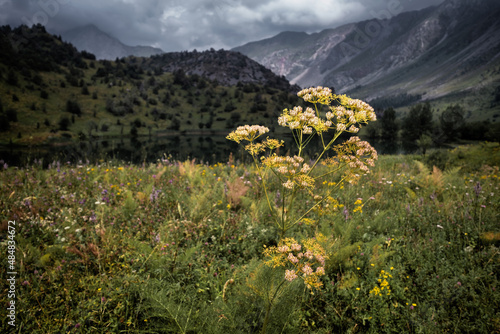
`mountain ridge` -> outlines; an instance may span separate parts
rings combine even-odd
[[[500,79],[499,73],[485,74],[500,69],[500,23],[497,19],[500,15],[500,3],[490,0],[481,1],[447,0],[440,5],[404,13],[384,19],[372,19],[345,25],[311,34],[290,32],[259,41],[253,42],[231,49],[245,54],[280,75],[284,75],[289,81],[303,87],[320,85],[334,87],[337,92],[352,94],[367,100],[403,94],[422,95],[420,101],[429,101],[444,98],[461,92],[477,94],[477,84],[494,91]],[[296,42],[291,41],[291,36],[296,36]]]
[[[71,43],[80,51],[84,50],[95,55],[97,59],[114,60],[120,58],[130,56],[147,57],[165,52],[159,48],[148,46],[130,46],[123,43],[116,38],[103,31],[93,24],[90,24],[72,29],[61,34],[63,40]]]

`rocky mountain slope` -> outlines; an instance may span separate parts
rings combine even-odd
[[[160,55],[156,55],[149,58],[143,59],[142,67],[146,69],[151,69],[160,70],[164,72],[173,72],[181,70],[188,75],[198,75],[218,82],[223,85],[230,86],[240,83],[251,83],[262,84],[289,91],[297,91],[300,89],[297,85],[292,86],[284,76],[279,76],[264,66],[244,55],[238,52],[223,50],[216,50],[212,49],[203,52],[191,51],[165,53]]]
[[[161,49],[148,46],[129,46],[124,44],[117,39],[107,34],[94,25],[87,25],[73,29],[62,34],[62,39],[74,45],[79,51],[84,50],[93,54],[99,59],[115,60],[115,59],[129,56],[148,57],[152,55],[163,53]]]
[[[368,100],[390,96],[395,97],[407,94],[418,98],[412,100],[432,100],[459,94],[476,94],[478,89],[488,88],[487,96],[493,95],[500,81],[500,2],[493,0],[448,0],[436,7],[430,7],[419,11],[407,12],[385,19],[374,19],[346,25],[312,34],[296,32],[285,32],[269,39],[250,43],[233,49],[247,55],[280,75],[301,86],[323,85],[333,87],[339,92],[347,92]]]

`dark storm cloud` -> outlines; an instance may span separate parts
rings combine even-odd
[[[231,48],[248,42],[270,37],[286,30],[312,32],[366,19],[390,17],[405,11],[420,9],[428,6],[440,4],[443,0],[317,0],[313,1],[299,0],[172,0],[165,1],[153,0],[0,0],[0,24],[9,24],[13,26],[23,24],[43,23],[51,33],[59,33],[86,24],[94,24],[104,31],[130,45],[150,45],[160,47],[166,51],[218,48]]]

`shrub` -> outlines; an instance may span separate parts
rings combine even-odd
[[[63,117],[59,120],[58,124],[59,126],[59,130],[63,131],[67,131],[70,125],[71,125],[71,121],[67,117]]]
[[[10,124],[9,120],[7,116],[3,114],[0,114],[0,130],[1,132],[8,131],[10,128]]]
[[[90,93],[86,84],[84,83],[82,86],[81,91],[82,95],[90,95]]]
[[[67,100],[66,105],[66,111],[72,114],[74,114],[80,116],[82,112],[78,102],[70,100]]]
[[[136,126],[132,126],[130,131],[130,135],[133,137],[136,137],[138,135],[138,131]]]
[[[5,112],[6,118],[7,116],[8,121],[12,122],[16,122],[18,121],[17,112],[16,110],[12,108],[8,108]]]

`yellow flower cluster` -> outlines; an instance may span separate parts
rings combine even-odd
[[[325,198],[319,195],[314,195],[314,201],[317,202],[323,201],[321,202],[323,203],[316,205],[314,210],[318,216],[323,216],[329,214],[333,214],[338,211],[344,207],[344,205],[339,203],[337,199],[333,198],[332,196],[328,196]]]
[[[342,144],[334,147],[334,151],[337,153],[336,156],[324,160],[322,164],[334,166],[341,163],[350,167],[349,172],[352,176],[356,173],[369,173],[369,166],[374,167],[374,161],[378,159],[377,151],[366,141],[361,141],[359,137],[354,136]]]
[[[262,158],[263,165],[274,170],[281,180],[284,187],[288,189],[293,189],[296,185],[302,188],[310,188],[314,186],[315,180],[311,177],[307,175],[310,170],[309,164],[305,163],[303,158],[298,156],[291,157],[289,156],[281,156],[273,155],[271,156]]]
[[[266,265],[271,266],[274,268],[279,267],[292,268],[285,270],[285,280],[292,281],[298,278],[303,279],[308,289],[319,288],[323,285],[319,277],[325,275],[325,261],[327,257],[323,248],[316,239],[312,238],[305,240],[302,245],[293,238],[286,238],[281,240],[277,246],[265,248],[264,255],[270,259],[266,261]]]
[[[354,205],[358,205],[357,206],[353,211],[353,213],[359,212],[360,213],[364,212],[362,210],[363,207],[362,200],[361,198],[358,198],[354,204]]]
[[[391,294],[391,290],[389,282],[387,280],[388,278],[392,278],[392,275],[385,271],[386,270],[381,270],[380,274],[379,275],[378,283],[369,293],[369,294],[373,294],[374,296],[378,296],[383,297],[381,296],[387,295],[387,296]]]
[[[356,113],[355,116],[357,123],[371,121],[376,121],[376,115],[373,108],[365,102],[358,99],[352,99],[345,95],[338,95],[337,98],[339,99],[340,103]]]
[[[316,222],[315,220],[308,218],[304,218],[300,221],[306,225],[310,225],[308,226],[315,224]]]
[[[271,151],[284,145],[284,141],[280,141],[276,139],[270,139],[269,136],[266,140],[260,143],[256,143],[252,142],[249,144],[245,146],[245,150],[249,152],[249,154],[253,156],[257,155],[262,152],[263,152],[267,149],[271,150]]]

